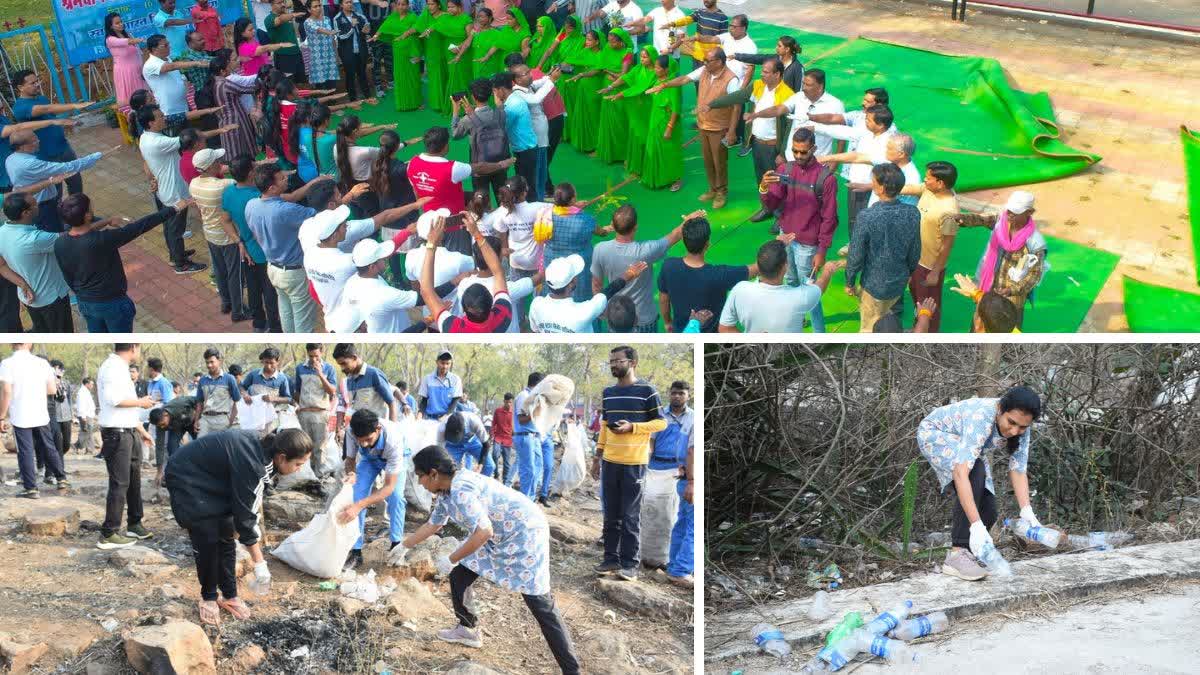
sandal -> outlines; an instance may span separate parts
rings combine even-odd
[[[678,192],[682,187],[682,180],[677,181],[670,186],[670,192]]]
[[[201,623],[206,625],[219,626],[220,622],[220,615],[217,601],[205,601],[201,600],[198,604]]]
[[[217,600],[217,605],[221,608],[229,612],[235,619],[242,620],[248,619],[251,614],[249,607],[239,598],[234,598],[229,600],[221,599]]]

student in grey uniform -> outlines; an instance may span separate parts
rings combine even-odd
[[[305,431],[313,441],[313,456],[311,462],[314,471],[320,478],[322,474],[322,451],[328,432],[328,421],[333,398],[337,393],[337,376],[333,365],[323,360],[323,346],[318,343],[307,343],[306,347],[307,361],[297,364],[292,389],[297,402],[297,415],[301,429]]]
[[[201,437],[208,433],[227,429],[236,424],[237,413],[235,403],[240,397],[240,391],[236,378],[229,373],[223,372],[221,352],[214,348],[209,348],[203,354],[208,372],[199,379],[197,387],[197,397],[200,403],[200,419],[198,436]]]
[[[262,367],[251,371],[242,381],[243,398],[248,406],[257,398],[273,405],[277,415],[276,419],[259,431],[264,435],[273,432],[279,425],[279,415],[287,412],[292,404],[291,380],[278,369],[281,354],[277,348],[269,347],[261,352],[259,356]]]

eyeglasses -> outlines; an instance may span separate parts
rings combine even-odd
[[[623,363],[631,362],[631,359],[618,359],[614,360],[608,360],[609,365],[617,365]]]

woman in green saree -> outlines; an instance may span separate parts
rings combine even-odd
[[[455,48],[454,55],[467,40],[467,30],[472,21],[471,17],[463,11],[463,0],[446,0],[446,11],[437,17],[431,29],[441,36],[448,49],[443,52],[449,57],[451,45]],[[447,79],[446,90],[448,95],[466,92],[472,79],[472,67],[470,61],[456,61],[450,56],[447,63]]]
[[[572,59],[583,46],[584,38],[580,30],[578,21],[575,17],[569,16],[549,47],[535,63],[534,68],[544,71],[552,64],[572,63]],[[570,118],[574,101],[574,96],[577,85],[570,77],[563,77],[558,81],[557,86],[567,111],[567,120],[564,127],[562,138],[564,142],[571,143],[571,129]]]
[[[682,89],[677,87],[663,89],[650,97],[650,110],[647,128],[647,139],[641,183],[652,190],[668,186],[673,193],[682,188],[683,161],[682,135],[679,129],[682,105]],[[667,55],[659,56],[655,63],[655,86],[668,81],[673,75],[671,58]]]
[[[638,53],[639,63],[631,69],[609,88],[625,85],[625,89],[604,98],[624,109],[628,141],[625,163],[626,171],[632,176],[640,176],[643,169],[650,112],[650,97],[645,95],[646,90],[658,83],[655,73],[655,63],[658,58],[658,51],[652,46],[644,46]],[[601,93],[607,93],[602,88]]]
[[[605,163],[624,162],[628,151],[628,132],[626,128],[627,118],[624,105],[620,103],[602,106],[601,110],[596,150],[596,157]],[[607,47],[602,50],[601,65],[604,78],[611,84],[598,90],[597,94],[602,95],[623,86],[622,78],[631,68],[633,61],[631,57],[632,39],[623,28],[615,28],[609,34]]]
[[[442,35],[431,29],[443,13],[441,0],[427,0],[425,9],[418,20],[417,29],[423,39],[423,44],[428,105],[432,110],[442,113],[449,112],[450,106],[447,88],[447,58],[446,43]]]
[[[501,28],[495,47],[496,52],[490,57],[500,63],[497,72],[505,71],[504,59],[510,54],[519,53],[526,59],[529,53],[531,37],[528,24],[522,12],[516,8],[510,8],[508,11],[511,17],[508,25]]]
[[[600,34],[595,31],[588,31],[585,37],[583,46],[577,50],[567,63],[574,67],[576,75],[570,78],[569,82],[573,83],[572,101],[567,105],[568,111],[567,126],[570,130],[570,141],[579,152],[589,153],[595,151],[601,110],[601,100],[598,89],[604,86],[604,74],[601,61],[602,54]]]
[[[475,21],[469,29],[467,39],[460,49],[458,54],[449,61],[452,64],[465,60],[470,62],[472,69],[472,79],[489,78],[498,73],[502,65],[502,60],[495,58],[497,51],[495,47],[504,29],[493,26],[494,19],[491,10],[481,6],[475,13]]]
[[[420,109],[423,105],[420,66],[421,57],[418,41],[411,38],[418,32],[419,17],[410,12],[409,0],[393,0],[393,10],[370,39],[391,44],[393,54],[394,98],[397,111],[408,111]]]
[[[554,42],[556,37],[556,32],[552,19],[548,16],[541,16],[536,23],[536,28],[530,44],[529,52],[526,63],[538,68],[543,61],[543,57]],[[558,60],[547,60],[546,67],[553,66]]]

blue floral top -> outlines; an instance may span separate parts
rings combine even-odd
[[[1008,442],[995,427],[998,398],[970,398],[935,409],[918,426],[917,439],[921,454],[928,459],[944,491],[952,481],[952,471],[957,464],[973,465],[980,456],[993,450],[1005,450]],[[1025,474],[1028,463],[1031,429],[1027,429],[1020,438],[1018,451],[1011,456],[1009,462],[1009,470]],[[986,489],[995,495],[990,457],[985,457]]]
[[[440,526],[452,521],[469,532],[490,524],[494,535],[479,549],[459,563],[505,589],[527,595],[543,595],[550,592],[549,556],[549,529],[544,514],[529,498],[495,480],[471,471],[456,471],[448,494],[438,496],[430,518],[433,524]]]

